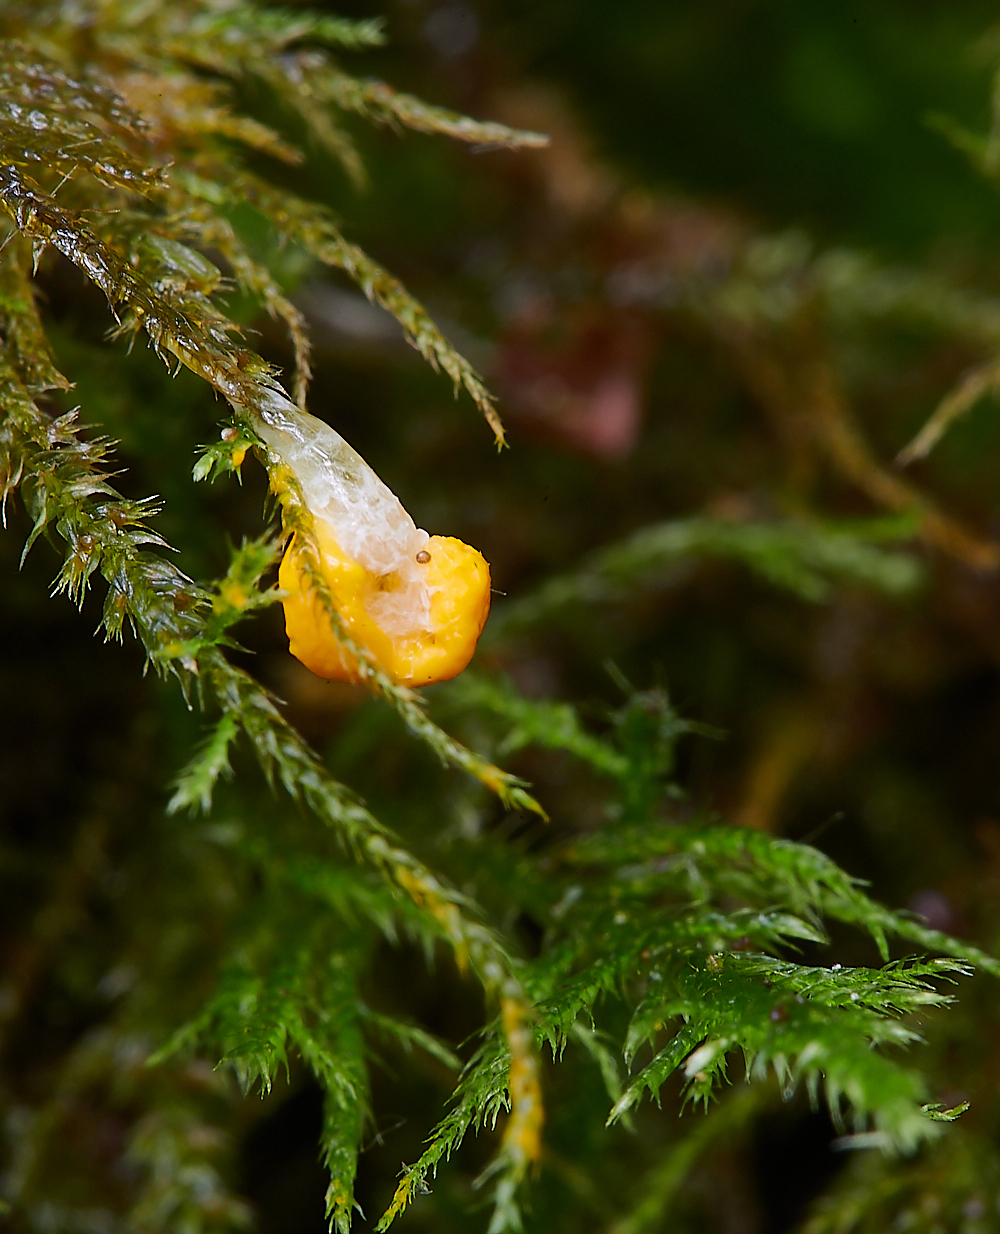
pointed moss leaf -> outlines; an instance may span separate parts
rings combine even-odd
[[[661,1086],[677,1068],[700,1039],[701,1035],[696,1027],[687,1027],[680,1030],[668,1045],[640,1072],[638,1077],[629,1083],[619,1099],[613,1106],[607,1118],[607,1125],[611,1125],[623,1117],[640,1099],[645,1090],[658,1093]]]
[[[940,1104],[932,1103],[926,1104],[922,1107],[922,1111],[925,1116],[933,1121],[950,1123],[958,1119],[971,1108],[971,1102],[964,1101],[954,1107],[946,1108]]]
[[[184,809],[199,810],[206,814],[211,810],[213,790],[220,777],[228,778],[232,773],[229,757],[229,749],[238,732],[237,722],[230,713],[221,718],[201,748],[176,779],[174,794],[167,805],[167,812],[172,815]]]

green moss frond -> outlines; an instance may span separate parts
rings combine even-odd
[[[893,519],[872,519],[867,525],[853,520],[839,527],[833,522],[819,524],[803,522],[742,523],[699,517],[645,527],[623,542],[598,551],[578,572],[550,579],[538,592],[501,607],[489,633],[494,640],[540,622],[576,605],[619,601],[639,590],[659,589],[678,582],[691,567],[704,559],[737,562],[772,584],[812,604],[829,600],[836,584],[853,583],[893,596],[913,595],[925,577],[919,559],[911,553],[882,549],[880,542],[911,539],[916,527],[911,516]]]

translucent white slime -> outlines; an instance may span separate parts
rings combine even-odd
[[[373,622],[389,636],[404,636],[431,629],[429,592],[424,573],[416,558],[430,537],[427,532],[417,527],[398,499],[362,458],[331,426],[298,408],[281,391],[271,389],[260,403],[256,426],[262,440],[294,474],[310,512],[318,522],[324,524],[343,553],[375,576],[395,575],[393,590],[374,590],[364,607]]]

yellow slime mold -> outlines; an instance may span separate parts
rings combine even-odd
[[[416,556],[428,558],[423,564],[429,598],[427,629],[417,628],[408,634],[389,635],[370,617],[369,604],[396,587],[398,580],[394,574],[376,576],[345,555],[327,530],[316,527],[323,559],[323,576],[346,633],[357,644],[370,652],[376,664],[398,683],[416,686],[449,679],[461,672],[470,661],[488,614],[490,601],[489,567],[479,552],[455,538],[431,536]],[[337,639],[322,601],[310,589],[308,579],[300,565],[296,539],[292,539],[279,570],[279,587],[291,593],[283,604],[290,652],[315,674],[328,679],[358,681],[360,676],[357,660]]]
[[[489,612],[490,570],[480,553],[455,538],[433,536],[418,528],[400,502],[358,454],[328,425],[301,411],[276,389],[268,406],[261,409],[260,436],[282,465],[271,473],[279,494],[292,477],[312,516],[321,559],[320,573],[343,625],[343,632],[398,684],[423,685],[453,677],[468,665]],[[288,546],[279,571],[279,586],[289,593],[284,608],[291,653],[317,675],[330,679],[356,681],[363,677],[356,657],[339,641],[302,558],[302,543],[296,535]]]

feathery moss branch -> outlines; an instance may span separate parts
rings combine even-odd
[[[229,663],[222,651],[230,625],[257,603],[230,577],[211,592],[193,583],[167,560],[143,547],[164,543],[143,525],[146,505],[123,500],[101,473],[107,443],[94,446],[79,438],[71,416],[53,422],[36,407],[5,351],[0,370],[0,397],[8,410],[2,428],[4,492],[21,486],[35,521],[31,539],[52,528],[67,545],[59,583],[78,604],[96,572],[109,583],[103,623],[109,636],[120,637],[125,620],[133,626],[158,672],[176,675],[185,691],[197,690],[203,701],[211,700],[229,719],[200,758],[201,768],[187,772],[174,799],[176,806],[206,799],[224,764],[230,729],[236,724],[248,738],[267,777],[280,779],[287,792],[310,808],[358,856],[404,892],[453,948],[461,965],[469,964],[486,988],[510,1007],[525,1003],[506,952],[493,932],[471,916],[469,903],[396,842],[391,832],[328,773],[299,735],[281,715],[269,694],[247,674]],[[511,1067],[531,1072],[530,1043],[512,1029]],[[28,301],[20,313],[31,320],[34,302]]]

